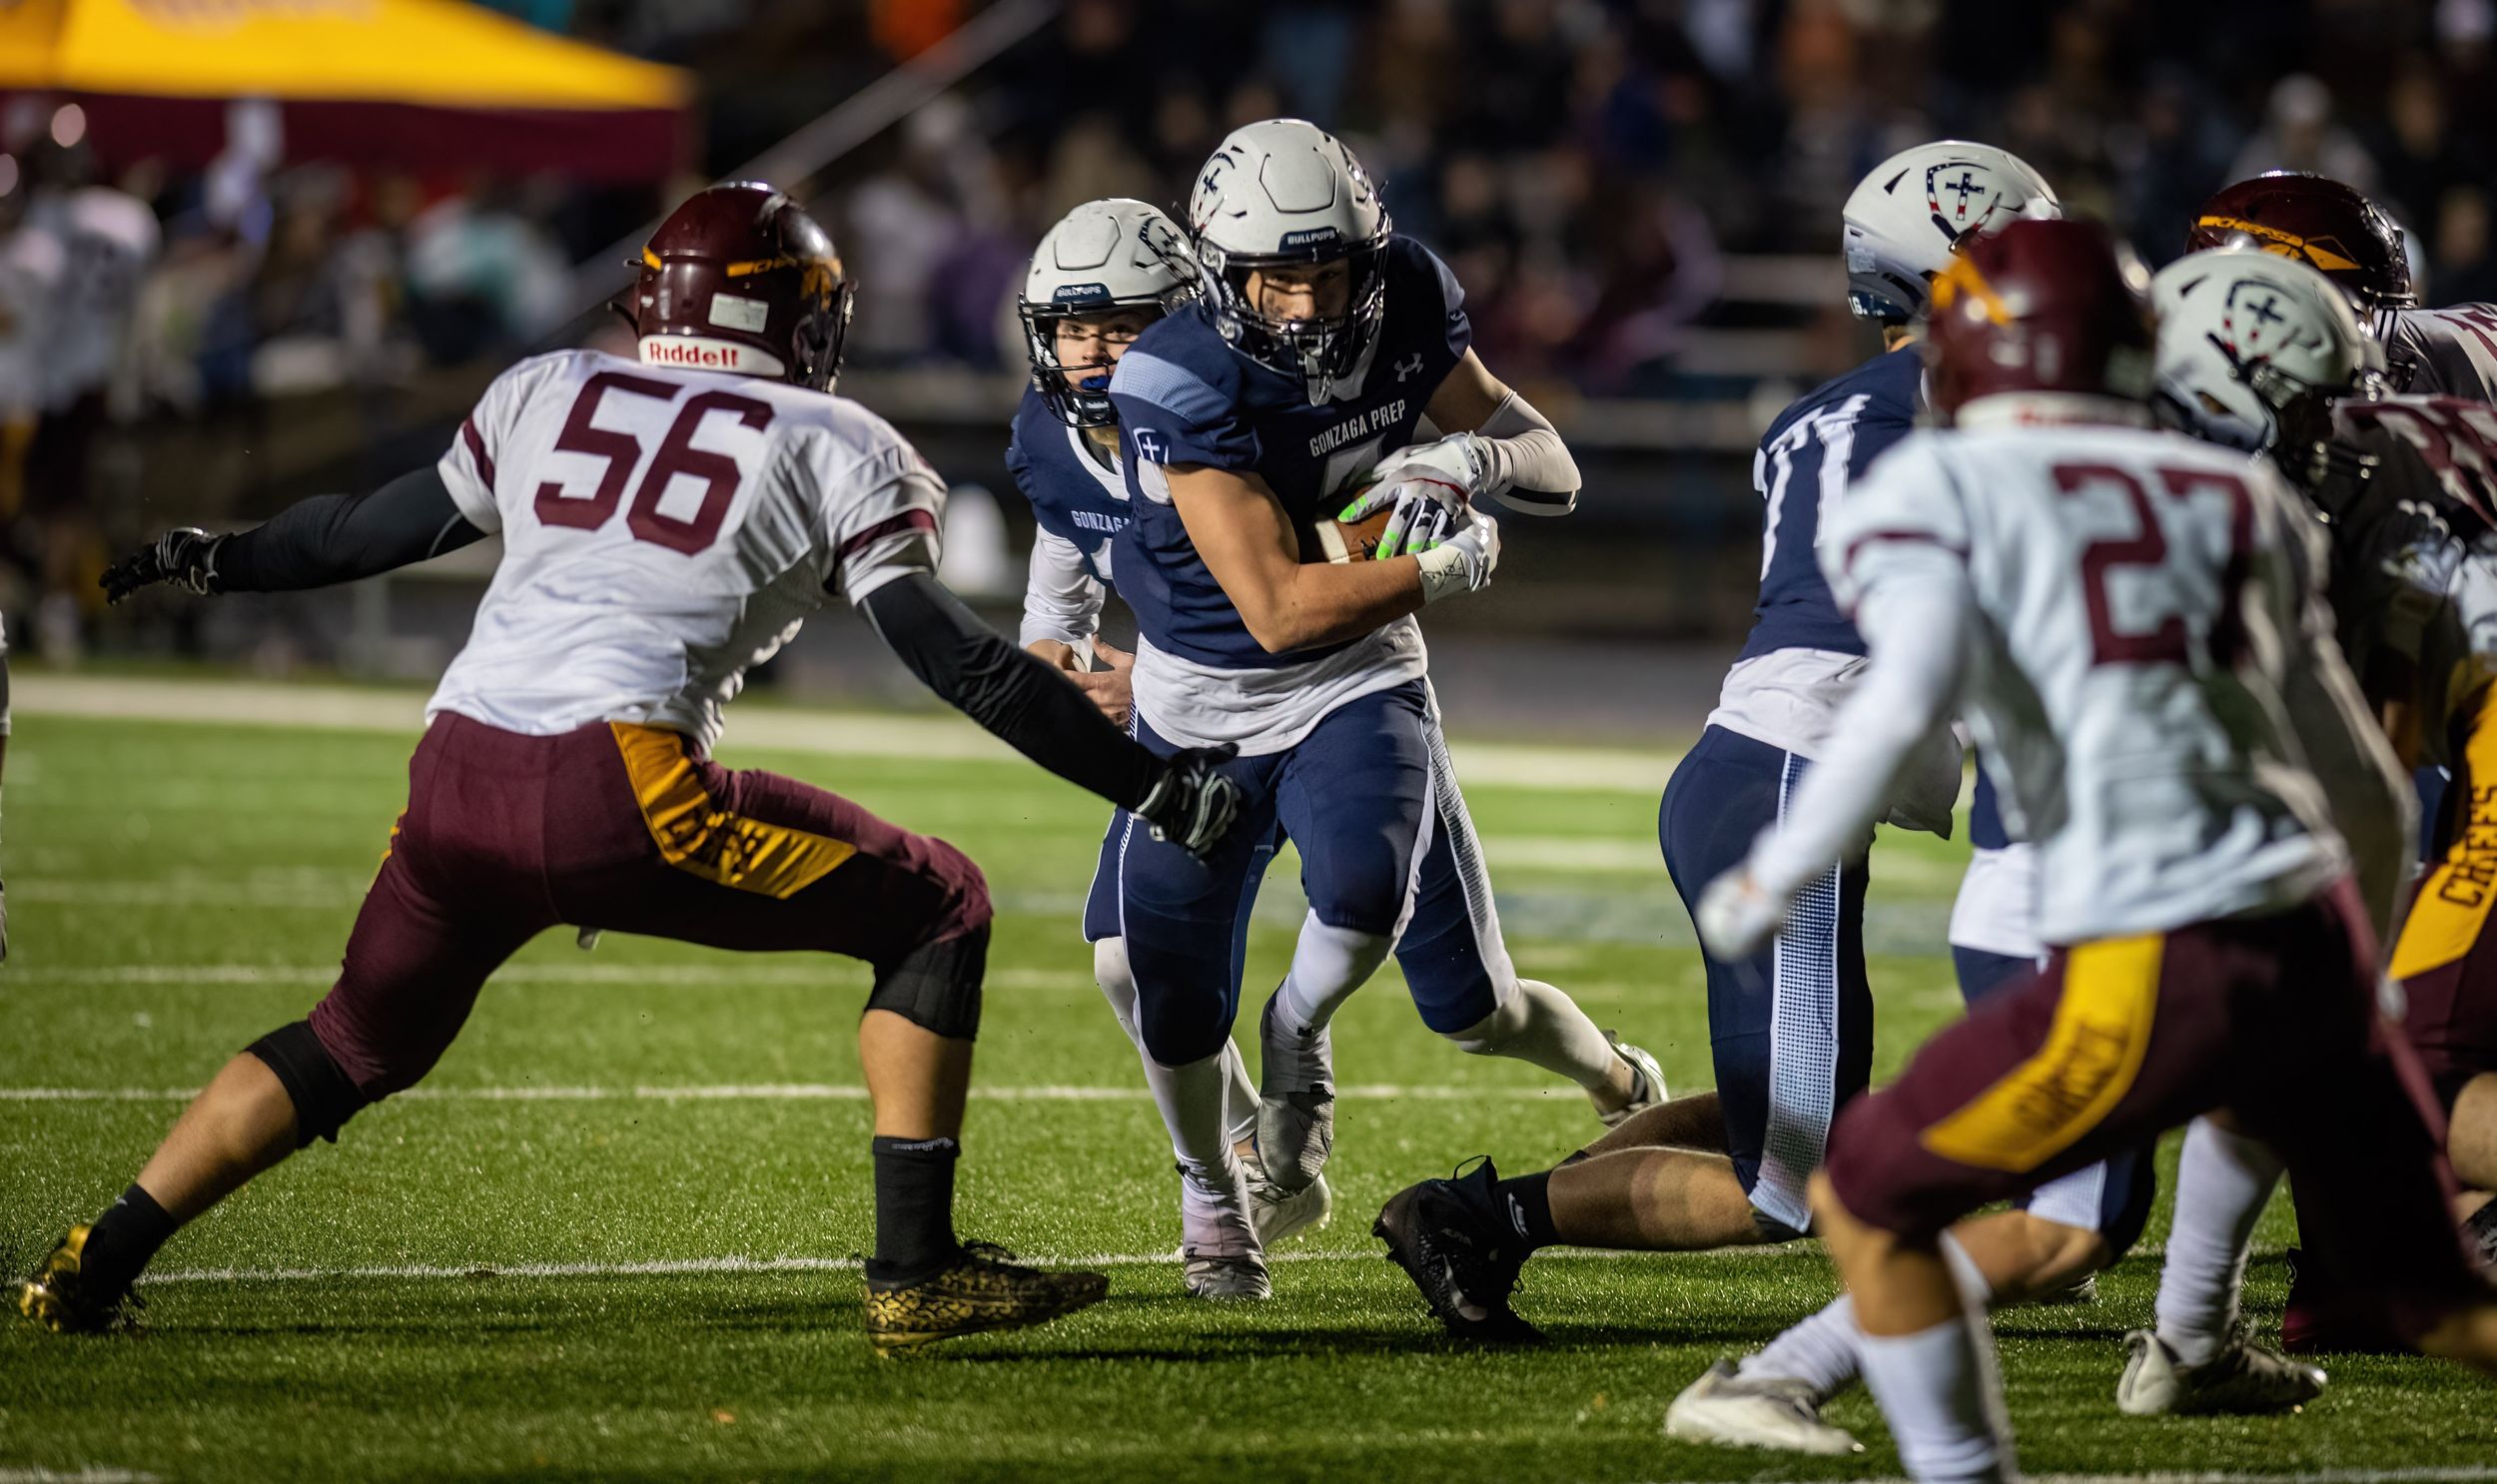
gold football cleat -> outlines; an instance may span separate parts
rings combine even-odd
[[[886,1286],[870,1279],[863,1298],[868,1336],[879,1353],[892,1354],[958,1336],[1038,1325],[1092,1305],[1107,1295],[1108,1277],[1102,1273],[1045,1270],[1014,1263],[1012,1253],[992,1243],[972,1241],[954,1262],[917,1282]]]
[[[109,1294],[90,1291],[83,1275],[83,1252],[91,1227],[80,1225],[72,1227],[41,1261],[31,1275],[17,1286],[16,1307],[30,1321],[56,1333],[100,1333],[120,1329],[135,1329],[142,1300],[127,1288]]]

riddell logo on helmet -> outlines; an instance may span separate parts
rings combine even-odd
[[[709,337],[651,335],[639,339],[639,355],[645,365],[767,375],[781,374],[785,367],[779,359],[749,346]]]
[[[708,369],[733,369],[739,362],[741,348],[694,344],[665,340],[656,340],[646,350],[644,359],[652,364],[694,367]]]

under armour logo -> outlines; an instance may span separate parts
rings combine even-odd
[[[1417,351],[1405,360],[1395,363],[1393,367],[1397,381],[1401,383],[1420,371],[1424,364],[1424,355]]]
[[[1139,429],[1133,432],[1132,439],[1136,455],[1141,462],[1162,463],[1167,459],[1167,444],[1161,435],[1153,429]]]

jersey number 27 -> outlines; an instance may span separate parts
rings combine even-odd
[[[714,388],[690,396],[668,425],[633,492],[625,522],[632,537],[690,555],[709,546],[717,537],[744,474],[733,455],[694,447],[692,440],[706,416],[715,412],[732,414],[747,427],[760,432],[772,418],[774,407],[758,399]],[[623,497],[625,484],[645,453],[641,437],[636,432],[594,425],[593,418],[609,391],[670,404],[692,388],[685,384],[617,371],[602,371],[583,383],[553,447],[603,460],[604,466],[595,489],[585,496],[568,492],[558,480],[540,482],[534,496],[534,511],[542,524],[594,530],[609,521]],[[690,516],[679,517],[659,508],[673,480],[679,476],[703,482],[699,505]],[[632,421],[655,422],[655,409],[635,408]]]
[[[2108,577],[2119,568],[2158,569],[2166,565],[2171,551],[2159,508],[2134,472],[2113,464],[2058,463],[2051,470],[2058,490],[2069,497],[2113,487],[2129,505],[2137,523],[2137,535],[2092,540],[2081,551],[2081,568],[2094,664],[2139,663],[2191,664],[2188,624],[2182,611],[2170,611],[2148,630],[2119,629],[2114,622]],[[2220,493],[2227,501],[2226,558],[2219,576],[2219,605],[2208,621],[2209,654],[2214,663],[2231,664],[2238,641],[2236,603],[2253,534],[2252,497],[2241,478],[2209,468],[2161,466],[2152,470],[2170,508],[2184,516],[2195,493]]]

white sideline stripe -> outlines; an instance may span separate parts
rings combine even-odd
[[[809,1084],[740,1085],[540,1086],[413,1089],[393,1096],[390,1102],[762,1102],[865,1101],[870,1095],[863,1085]],[[1441,1102],[1528,1101],[1568,1098],[1573,1089],[1473,1089],[1449,1086],[1350,1085],[1338,1090],[1337,1098],[1365,1101],[1437,1101]],[[0,1087],[0,1103],[99,1103],[187,1101],[197,1096],[198,1089]],[[1151,1102],[1151,1094],[1145,1088],[1069,1085],[1041,1085],[1022,1087],[974,1088],[970,1095],[978,1100],[1008,1102]]]
[[[14,714],[398,733],[413,739],[422,728],[423,697],[416,692],[245,681],[21,674],[12,683],[11,703]],[[1021,761],[1016,753],[966,720],[950,716],[908,716],[797,708],[751,707],[732,711],[725,734],[734,747],[906,760]],[[1675,753],[1476,742],[1450,743],[1460,783],[1530,790],[1660,793],[1678,757]]]
[[[508,965],[494,972],[490,985],[594,985],[747,986],[762,985],[860,987],[871,982],[866,969],[826,957],[811,965],[722,964],[598,963]],[[340,974],[337,965],[135,965],[48,969],[20,964],[9,969],[11,983],[35,980],[53,984],[163,986],[200,985],[329,986]],[[1009,990],[1095,988],[1095,981],[1086,973],[1001,968],[986,975],[985,987]]]
[[[75,1471],[59,1471],[42,1468],[16,1468],[0,1467],[0,1484],[158,1484],[162,1476],[151,1473],[121,1468],[88,1466]]]
[[[137,1281],[144,1284],[208,1282],[286,1282],[324,1280],[609,1277],[853,1271],[863,1268],[863,1258],[804,1256],[765,1258],[730,1256],[614,1262],[423,1264],[395,1264],[317,1268],[201,1268],[144,1273]],[[1142,1267],[1180,1261],[1176,1247],[1156,1251],[1081,1255],[1022,1254],[1018,1260],[1051,1267],[1094,1268]],[[1671,1254],[1639,1253],[1577,1248],[1550,1248],[1536,1253],[1538,1261],[1625,1261],[1654,1256],[1725,1258],[1760,1255],[1760,1249],[1744,1246]],[[1375,1249],[1291,1250],[1265,1253],[1268,1263],[1379,1262],[1384,1255]]]

